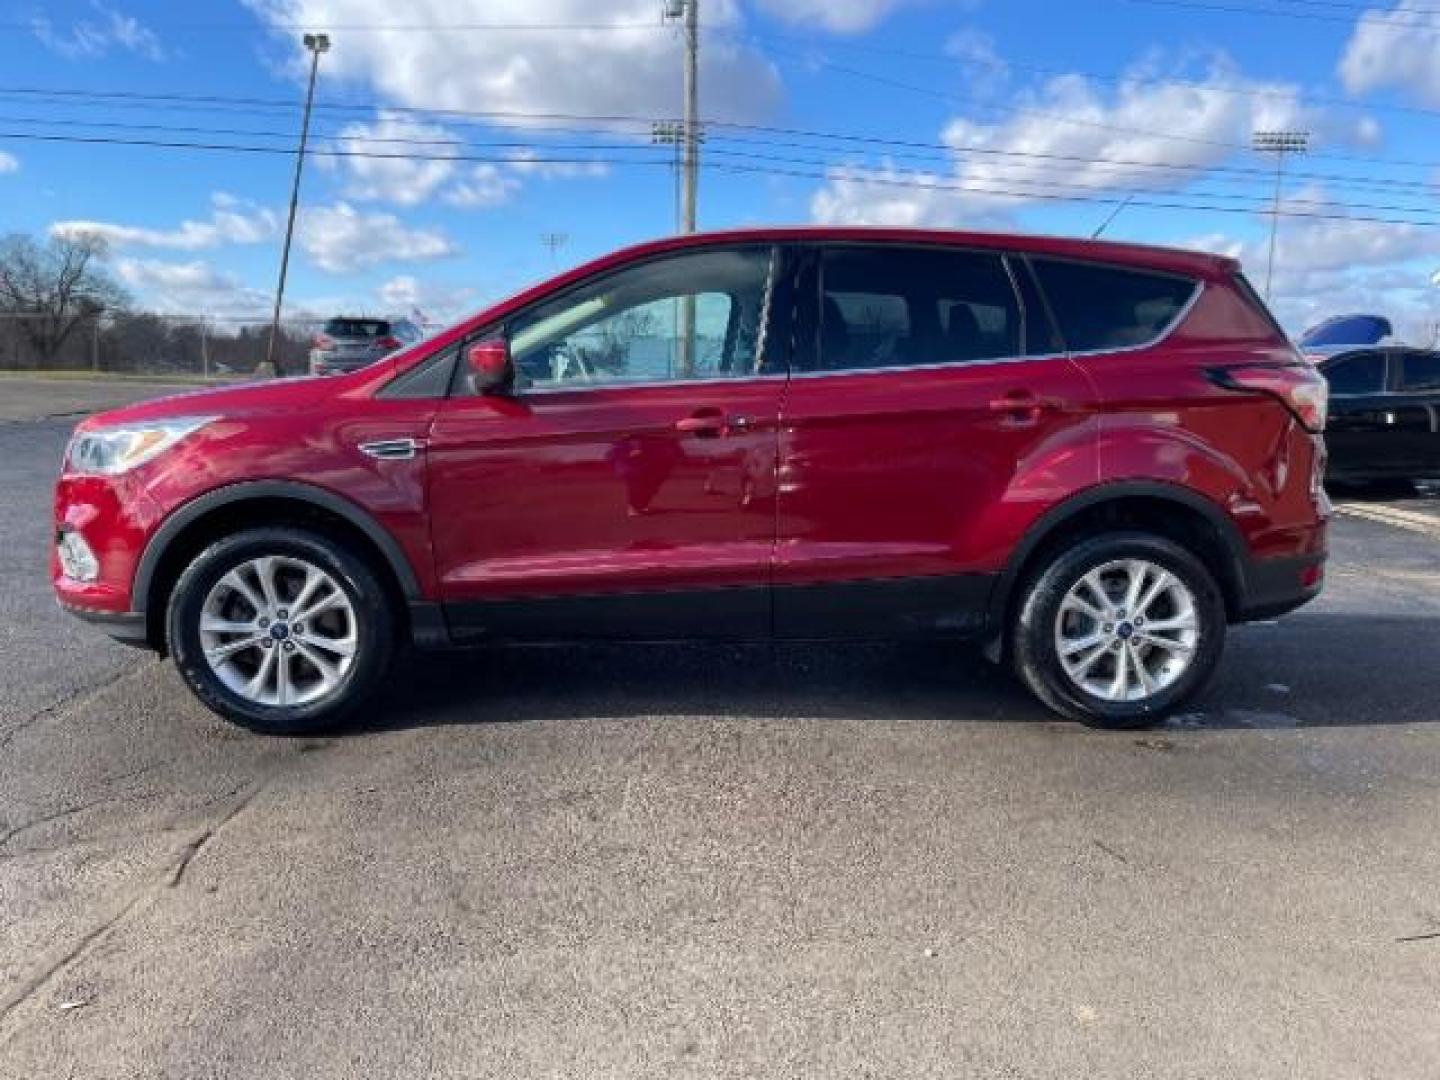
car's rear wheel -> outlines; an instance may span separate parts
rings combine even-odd
[[[324,535],[289,527],[249,530],[211,544],[183,571],[172,592],[168,612],[168,643],[178,668],[195,695],[212,710],[235,723],[266,733],[304,733],[332,726],[352,716],[377,689],[394,655],[394,619],[389,600],[367,563],[340,543]]]
[[[1213,576],[1193,553],[1163,537],[1138,532],[1104,534],[1057,552],[1028,579],[1013,628],[1015,666],[1022,680],[1046,705],[1063,715],[1095,726],[1125,728],[1142,727],[1169,714],[1203,689],[1215,673],[1223,648],[1226,624],[1225,603]]]

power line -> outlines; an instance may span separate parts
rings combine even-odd
[[[598,125],[635,125],[644,129],[636,137],[646,136],[654,122],[675,118],[632,114],[588,114],[564,112],[531,112],[512,110],[460,110],[354,102],[316,101],[315,110],[366,114],[383,113],[423,117],[450,123],[497,122],[514,126],[568,122]],[[204,105],[271,108],[293,113],[299,106],[291,100],[181,94],[146,94],[123,90],[85,91],[0,86],[0,95],[38,96],[53,95],[84,98],[107,107],[127,102],[156,101],[179,106]],[[776,134],[798,135],[879,145],[984,151],[988,148],[970,148],[852,133],[770,126],[712,119],[704,121],[706,127]],[[1440,166],[1440,160],[1397,159],[1374,155],[1311,154],[1311,159],[1431,170]],[[1062,122],[1084,123],[1123,133],[1163,139],[1183,137],[1039,113]],[[966,99],[929,88],[900,83],[900,87],[966,104]],[[1216,140],[1191,140],[1220,148],[1239,151],[1249,150],[1247,143]],[[865,78],[886,78],[872,73],[844,69]],[[997,111],[1031,111],[993,106]],[[994,153],[1019,153],[999,150]]]
[[[973,183],[953,183],[907,179],[880,173],[838,169],[823,163],[828,171],[822,172],[781,169],[765,165],[726,164],[706,165],[721,171],[765,174],[823,180],[849,179],[859,183],[915,189],[960,192],[1020,200],[1114,204],[1114,197],[1100,193],[1067,195],[1010,188],[979,186]],[[287,148],[217,143],[118,139],[110,137],[63,136],[0,131],[0,139],[29,139],[53,142],[240,153],[291,154]],[[380,159],[429,160],[515,164],[515,158],[474,155],[392,154],[331,149],[313,151],[316,155]],[[1440,220],[1419,220],[1312,211],[1282,210],[1280,216],[1440,228]],[[1225,206],[1176,200],[1136,200],[1130,205],[1143,208],[1192,210],[1222,213],[1252,214],[1256,208]],[[589,156],[581,157],[523,159],[533,163],[669,166],[665,157],[646,159],[610,159]],[[1412,206],[1368,205],[1359,208],[1398,213],[1426,213]],[[1351,204],[1298,200],[1291,200],[1292,205],[1310,205],[1343,209]],[[1207,194],[1200,197],[1231,198],[1244,197]]]
[[[1305,21],[1356,24],[1356,16],[1269,8],[1259,8],[1237,4],[1214,2],[1210,0],[1126,0],[1130,3],[1135,4],[1258,16],[1268,16]],[[1434,9],[1411,11],[1384,11],[1371,9],[1374,15],[1373,21],[1383,25],[1429,33],[1440,33],[1440,26],[1425,17],[1409,20],[1399,17],[1412,14],[1428,16],[1436,13]],[[1353,8],[1357,15],[1363,13],[1365,9]]]

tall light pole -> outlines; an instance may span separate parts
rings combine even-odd
[[[1265,286],[1265,298],[1268,303],[1271,298],[1271,292],[1285,163],[1287,154],[1304,152],[1308,149],[1309,131],[1256,131],[1253,136],[1252,147],[1258,152],[1275,154],[1277,162],[1275,187]]]
[[[266,369],[278,376],[279,372],[275,357],[275,353],[295,220],[313,102],[314,91],[320,55],[330,49],[330,40],[327,34],[304,34],[303,41],[305,48],[311,52],[312,59],[294,175],[274,308],[265,361]]]

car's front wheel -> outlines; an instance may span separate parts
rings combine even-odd
[[[1170,713],[1203,689],[1214,674],[1223,650],[1226,625],[1225,603],[1213,576],[1193,553],[1165,538],[1138,532],[1104,534],[1056,552],[1026,584],[1013,629],[1013,654],[1018,675],[1042,702],[1061,714],[1095,726],[1129,728],[1144,726]]]
[[[222,717],[265,733],[303,733],[334,725],[351,716],[378,688],[394,654],[394,618],[386,593],[365,561],[329,536],[294,528],[260,528],[229,536],[206,547],[181,574],[171,594],[167,623],[169,648],[179,670],[196,697]]]

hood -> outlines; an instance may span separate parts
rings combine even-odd
[[[161,397],[91,415],[76,427],[81,431],[121,424],[181,417],[211,415],[224,417],[295,411],[306,408],[349,389],[358,381],[348,377],[300,377],[283,379],[274,379],[199,389]]]

